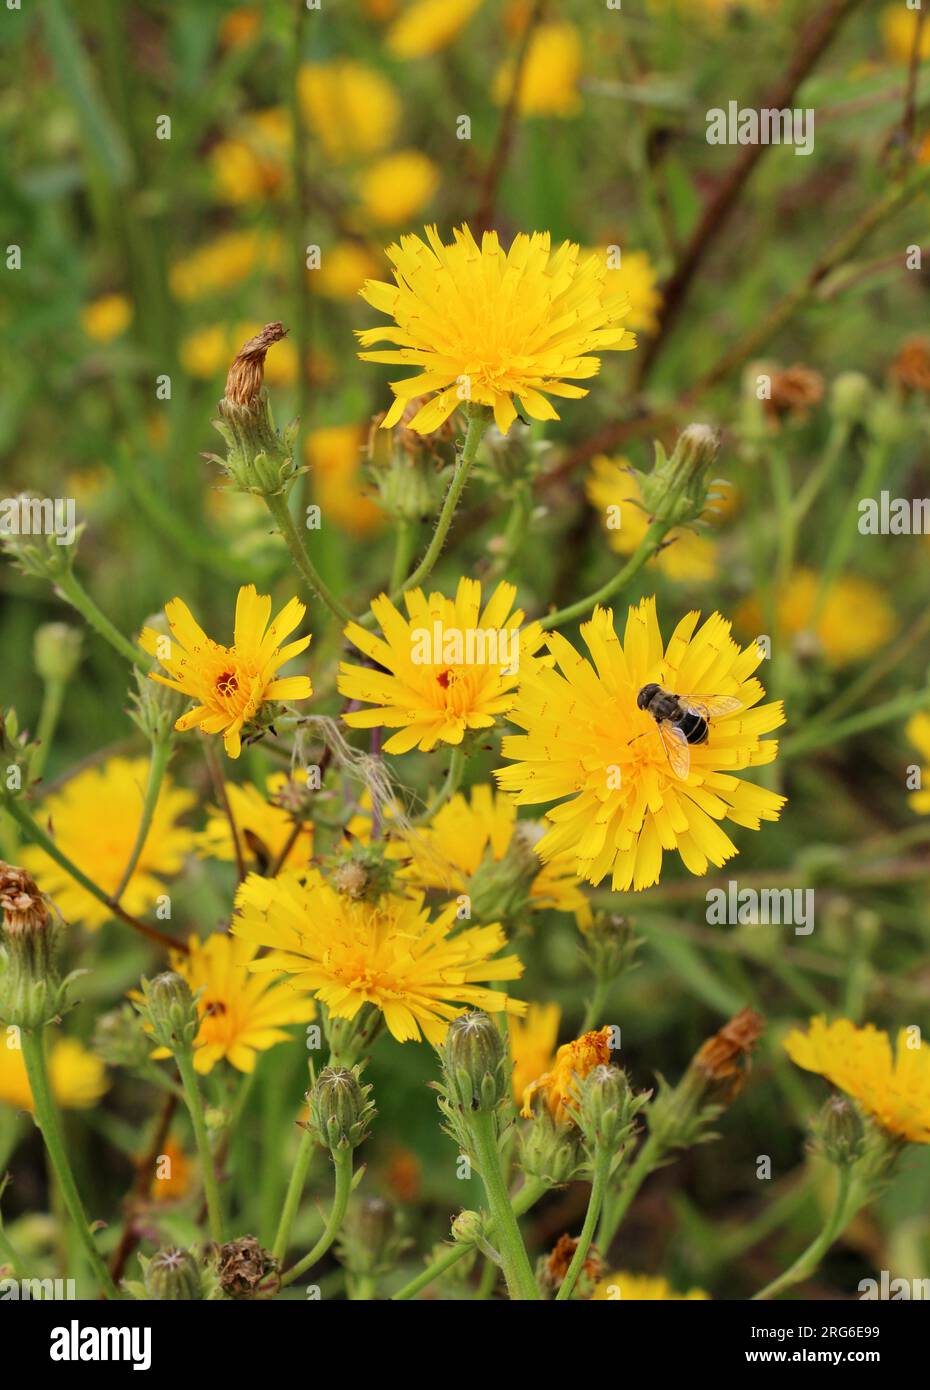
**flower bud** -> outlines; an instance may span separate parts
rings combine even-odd
[[[611,981],[631,966],[640,943],[635,937],[630,919],[620,915],[596,910],[590,923],[580,927],[583,941],[579,949],[593,975],[600,980]]]
[[[449,1025],[442,1050],[442,1058],[447,1098],[450,1104],[461,1111],[494,1110],[509,1093],[506,1065],[507,1054],[504,1042],[494,1021],[486,1012],[475,1010],[459,1015]]]
[[[199,1027],[199,1020],[195,1002],[187,981],[176,972],[166,971],[150,980],[141,980],[142,996],[136,1006],[152,1034],[160,1045],[174,1053],[191,1047]]]
[[[415,402],[405,412],[399,425],[388,433],[379,428],[383,416],[376,417],[370,433],[367,450],[368,459],[367,474],[378,489],[380,504],[386,515],[393,520],[413,523],[432,516],[438,509],[447,484],[441,463],[452,463],[454,458],[451,426],[426,439],[405,428],[405,420],[416,413],[419,403]],[[448,456],[435,452],[438,446]]]
[[[327,1066],[321,1072],[307,1096],[310,1109],[310,1128],[317,1138],[332,1151],[358,1147],[367,1136],[369,1123],[374,1114],[374,1104],[368,1100],[371,1085],[362,1086],[359,1081],[360,1067]]]
[[[40,513],[44,503],[52,505],[32,492],[23,492],[14,499],[15,509],[21,518],[28,518],[28,523],[14,530],[9,519],[0,528],[0,547],[23,574],[55,583],[72,572],[78,540],[84,528],[83,522],[74,528],[66,543],[60,543],[60,537],[54,528],[47,530],[47,521]]]
[[[0,1022],[28,1030],[42,1028],[65,1011],[67,988],[74,974],[61,981],[56,963],[62,922],[53,906],[26,871],[0,861],[0,909],[3,915],[3,923],[0,929]]]
[[[152,1054],[151,1041],[145,1031],[139,1014],[129,1005],[123,1005],[98,1017],[95,1024],[91,1046],[98,1056],[110,1065],[134,1069],[144,1065]]]
[[[838,375],[832,383],[829,394],[829,406],[831,413],[836,419],[851,425],[860,423],[865,419],[874,391],[871,382],[862,372],[848,371]]]
[[[159,1301],[196,1301],[203,1298],[201,1271],[195,1256],[189,1251],[175,1247],[169,1247],[156,1253],[147,1263],[145,1268],[144,1285],[148,1298]]]
[[[164,743],[171,737],[176,722],[187,702],[185,696],[158,681],[152,681],[140,668],[134,671],[136,689],[130,691],[130,701],[129,716],[150,743]],[[146,621],[145,627],[152,628],[157,631],[168,626],[162,614]]]
[[[374,902],[391,891],[394,878],[394,866],[385,856],[383,843],[360,844],[356,842],[335,857],[328,871],[330,882],[339,893],[356,901]]]
[[[579,1131],[572,1125],[558,1124],[547,1109],[534,1113],[531,1121],[521,1129],[520,1166],[527,1177],[536,1179],[550,1186],[560,1186],[570,1181],[580,1173],[583,1165],[583,1154]]]
[[[255,1236],[247,1235],[220,1246],[217,1260],[217,1274],[220,1288],[227,1297],[234,1299],[243,1299],[252,1297],[257,1293],[268,1276],[276,1275],[277,1264],[273,1256],[262,1248]]]
[[[338,1254],[349,1274],[362,1277],[375,1277],[389,1270],[409,1242],[399,1232],[396,1209],[383,1198],[370,1197],[353,1200],[350,1204],[337,1243]]]
[[[548,1256],[540,1256],[536,1266],[536,1277],[544,1296],[553,1296],[558,1290],[564,1281],[578,1245],[578,1239],[563,1233]],[[589,1248],[580,1273],[576,1296],[587,1298],[604,1271],[603,1262],[596,1248],[592,1244]]]
[[[223,460],[214,455],[205,456],[221,466],[239,490],[265,496],[286,493],[295,477],[305,470],[294,463],[294,446],[298,425],[296,421],[282,433],[275,427],[267,393],[263,386],[265,356],[270,347],[287,334],[280,322],[267,324],[260,333],[243,345],[229,369],[224,397],[219,404],[220,419],[213,422],[227,444],[227,458]]]
[[[860,1116],[853,1104],[843,1096],[835,1095],[824,1104],[815,1123],[814,1132],[814,1143],[832,1163],[842,1167],[855,1161],[863,1151],[865,1130]]]
[[[671,458],[667,458],[661,444],[656,444],[656,463],[648,476],[637,473],[645,508],[653,520],[664,522],[670,527],[685,526],[698,521],[706,509],[710,483],[710,472],[719,451],[720,439],[717,431],[704,424],[691,424],[681,433]]]
[[[648,1101],[649,1094],[637,1096],[632,1091],[625,1073],[618,1067],[608,1064],[600,1064],[575,1086],[578,1100],[577,1122],[590,1157],[596,1149],[606,1150],[618,1157],[635,1134],[635,1117]]]
[[[501,1258],[499,1253],[490,1242],[487,1236],[486,1221],[480,1212],[467,1209],[460,1212],[453,1221],[451,1227],[452,1238],[457,1244],[474,1247],[496,1264],[500,1264]]]
[[[34,638],[34,659],[37,673],[43,681],[56,684],[65,684],[70,680],[80,663],[82,651],[83,635],[80,629],[62,622],[52,622],[41,625],[36,631]]]
[[[534,847],[534,828],[529,821],[517,825],[508,848],[502,857],[496,861],[487,855],[471,877],[465,890],[470,899],[472,916],[479,923],[513,922],[521,913],[529,900],[532,883],[541,870],[541,864]]]

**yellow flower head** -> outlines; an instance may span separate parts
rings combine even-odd
[[[391,844],[389,855],[405,861],[397,877],[416,887],[456,895],[468,892],[471,879],[487,864],[499,864],[515,846],[515,838],[532,823],[518,822],[515,803],[488,784],[471,787],[470,799],[458,792],[433,816],[431,824],[402,833]],[[574,913],[581,925],[591,922],[589,902],[577,883],[572,855],[560,855],[546,864],[540,863],[529,885],[528,909],[552,909]]]
[[[493,407],[497,427],[506,435],[517,414],[514,396],[528,415],[541,420],[559,418],[546,395],[579,398],[588,392],[563,380],[596,376],[601,364],[594,352],[635,348],[635,337],[623,325],[630,305],[625,293],[612,290],[604,257],[566,241],[552,252],[549,233],[518,234],[505,253],[495,232],[486,232],[479,247],[467,225],[455,230],[453,245],[444,246],[434,225],[426,229],[427,242],[409,234],[386,250],[394,268],[394,285],[368,280],[361,294],[369,304],[392,318],[394,323],[358,333],[363,348],[384,341],[397,345],[391,350],[359,353],[364,360],[423,368],[421,375],[390,383],[396,399],[383,422],[383,428],[395,425],[412,399],[437,392],[413,417],[408,427],[421,434],[435,431],[462,402],[465,385],[472,403]]]
[[[378,533],[384,526],[384,514],[379,506],[361,490],[362,478],[362,450],[365,433],[360,425],[324,426],[305,435],[304,455],[313,475],[314,495],[328,521],[353,536],[362,537]]]
[[[277,677],[280,666],[305,650],[311,639],[309,635],[281,647],[279,643],[299,625],[306,611],[304,605],[293,597],[270,623],[271,596],[258,595],[254,585],[240,587],[237,601],[233,646],[225,647],[206,636],[180,597],[170,600],[164,609],[172,636],[170,640],[151,628],[144,629],[139,641],[144,650],[157,657],[169,676],[151,673],[151,678],[197,700],[196,706],[178,719],[175,726],[180,732],[197,726],[206,734],[223,733],[226,752],[231,759],[240,756],[242,730],[253,721],[264,703],[280,699],[301,700],[313,694],[308,676]]]
[[[483,0],[411,0],[391,26],[386,35],[386,45],[390,53],[401,59],[410,59],[428,56],[447,46],[455,40],[481,4]]]
[[[525,1019],[511,1019],[508,1028],[513,1066],[512,1088],[516,1104],[522,1104],[525,1091],[539,1078],[551,1071],[555,1061],[555,1052],[562,1011],[557,1003],[540,1004],[530,1003]]]
[[[240,283],[259,266],[266,272],[277,268],[281,259],[281,238],[274,234],[266,234],[251,229],[227,233],[200,247],[176,261],[170,268],[170,286],[175,297],[183,301],[193,301]]]
[[[72,1109],[86,1109],[96,1105],[109,1087],[103,1062],[74,1038],[58,1038],[51,1044],[48,1057],[49,1081],[54,1098],[61,1107]],[[0,1102],[31,1113],[35,1109],[21,1048],[10,1046],[11,1036],[0,1036]]]
[[[695,1288],[684,1294],[677,1293],[663,1276],[650,1276],[623,1271],[610,1274],[598,1283],[592,1295],[592,1301],[686,1301],[706,1300],[710,1297],[705,1291]]]
[[[878,587],[863,577],[851,575],[842,576],[831,583],[818,616],[820,578],[813,570],[798,569],[780,590],[777,599],[777,621],[782,634],[811,642],[821,651],[824,659],[830,666],[841,667],[864,659],[886,644],[894,634],[897,624],[895,610]],[[749,634],[766,630],[762,606],[754,597],[740,605],[735,616],[737,627]]]
[[[886,55],[890,61],[906,65],[910,63],[915,41],[917,27],[921,19],[920,10],[909,7],[900,2],[888,5],[881,12],[881,27]],[[921,30],[918,51],[918,61],[924,62],[930,59],[930,25],[924,24]]]
[[[915,812],[922,815],[930,814],[930,714],[921,711],[911,716],[906,726],[906,736],[922,757],[920,789],[912,792],[907,799]]]
[[[613,283],[628,295],[630,302],[628,324],[631,329],[652,335],[657,332],[659,324],[659,311],[662,305],[662,296],[657,287],[657,273],[646,251],[623,251],[620,265],[611,271]]]
[[[113,293],[101,297],[86,305],[82,311],[81,318],[82,325],[87,336],[96,341],[106,344],[122,334],[132,320],[132,306],[126,296]]]
[[[282,106],[249,113],[239,125],[237,134],[217,142],[210,151],[209,159],[217,196],[222,202],[236,206],[272,199],[282,192],[285,182],[288,155],[292,138],[289,111]]]
[[[930,1144],[930,1046],[907,1028],[899,1030],[895,1054],[888,1034],[868,1024],[861,1028],[844,1018],[828,1024],[822,1015],[811,1019],[807,1032],[792,1031],[783,1042],[791,1059],[804,1069],[821,1075],[853,1099],[890,1135],[917,1143]]]
[[[677,850],[688,871],[702,876],[710,863],[720,868],[737,850],[718,823],[726,818],[744,827],[758,830],[761,820],[777,820],[785,798],[734,776],[735,771],[772,762],[778,743],[762,737],[785,722],[781,702],[759,705],[765,690],[752,674],[763,658],[755,641],[741,651],[730,635],[730,623],[716,612],[698,628],[698,612],[683,617],[664,650],[653,597],[629,611],[622,645],[614,628],[612,611],[598,608],[580,631],[593,660],[587,660],[559,633],[547,639],[558,670],[534,661],[522,679],[518,699],[507,718],[527,732],[503,738],[502,752],[516,763],[495,773],[500,785],[522,805],[569,798],[546,813],[553,825],[536,847],[543,861],[571,849],[579,876],[597,885],[610,872],[614,891],[644,890],[659,881],[664,850]],[[739,704],[732,712],[710,718],[707,741],[690,745],[686,777],[671,764],[676,745],[667,743],[654,717],[636,703],[640,691],[651,682],[687,700],[728,697]]]
[[[453,601],[434,591],[428,599],[419,588],[404,594],[408,617],[404,618],[384,593],[373,601],[372,610],[385,636],[373,635],[354,622],[345,627],[346,637],[380,669],[342,662],[336,685],[345,697],[373,703],[374,708],[343,715],[345,722],[353,728],[385,727],[402,729],[384,744],[385,752],[402,753],[416,747],[429,752],[439,743],[460,744],[467,729],[491,728],[496,716],[511,708],[517,684],[543,637],[538,622],[519,632],[525,614],[519,609],[510,612],[517,591],[512,584],[500,583],[482,610],[480,581],[462,578]]]
[[[559,1123],[569,1123],[577,1103],[575,1092],[577,1083],[585,1078],[596,1066],[610,1064],[616,1060],[610,1045],[612,1030],[608,1025],[599,1030],[587,1032],[579,1038],[561,1046],[558,1050],[551,1070],[531,1081],[524,1089],[521,1113],[529,1119],[533,1113],[533,1099],[539,1093],[553,1118]]]
[[[258,947],[220,931],[203,940],[191,935],[188,955],[171,952],[171,968],[184,977],[195,995],[200,1024],[194,1043],[194,1069],[205,1075],[223,1058],[243,1074],[253,1072],[257,1054],[283,1042],[292,1041],[292,1035],[284,1030],[286,1025],[309,1022],[317,1015],[314,1001],[294,982],[279,983],[255,977],[250,968]],[[170,1055],[166,1049],[157,1049],[153,1056],[164,1057]]]
[[[392,143],[401,112],[401,106],[394,88],[378,71],[349,60],[339,60],[329,63],[307,63],[302,66],[298,75],[298,94],[304,119],[318,139],[328,161],[345,162],[374,155]]]
[[[469,1006],[490,1011],[524,1012],[526,1006],[476,982],[518,979],[524,967],[517,956],[496,957],[506,941],[499,924],[455,930],[457,907],[453,902],[431,921],[420,893],[405,897],[388,895],[375,902],[355,900],[336,892],[315,869],[303,875],[288,872],[272,880],[250,874],[238,891],[233,933],[254,945],[270,947],[269,954],[251,962],[252,971],[291,973],[297,987],[313,991],[335,1017],[352,1019],[367,1002],[381,1011],[392,1035],[399,1041],[419,1040],[422,1034],[437,1047],[442,1042],[449,1021]]]
[[[626,459],[598,455],[591,460],[591,473],[586,484],[587,497],[606,522],[608,543],[611,549],[622,555],[630,555],[637,549],[649,526],[649,515],[643,504],[641,488]],[[706,582],[714,578],[718,570],[717,543],[712,539],[680,526],[671,530],[666,537],[667,545],[649,562],[669,579],[690,584]]]
[[[555,21],[540,25],[531,37],[522,72],[517,105],[522,116],[569,116],[575,115],[581,106],[578,88],[582,65],[583,47],[579,30],[571,23]],[[512,92],[515,73],[515,60],[508,58],[495,75],[492,89],[493,99],[500,105],[506,105]]]
[[[225,789],[230,811],[236,826],[240,844],[246,855],[258,859],[260,869],[277,863],[281,853],[291,843],[284,864],[295,866],[306,864],[313,852],[313,825],[308,822],[302,823],[298,833],[293,840],[294,818],[284,802],[292,785],[286,773],[271,774],[266,780],[266,794],[251,784],[226,783]],[[229,818],[225,809],[211,807],[207,827],[196,836],[197,854],[203,858],[213,858],[232,863],[236,858]]]
[[[380,225],[393,227],[404,224],[421,211],[431,199],[439,185],[439,170],[432,160],[417,149],[397,151],[385,156],[367,169],[360,177],[358,187],[363,210],[367,218]]]
[[[380,270],[379,257],[364,244],[349,240],[339,242],[321,252],[319,269],[307,271],[307,283],[312,290],[325,297],[340,300],[352,300],[361,290],[366,280],[377,275]]]
[[[43,823],[51,823],[55,845],[109,895],[115,894],[130,860],[142,817],[149,767],[148,759],[111,758],[100,767],[88,767],[68,780],[61,789],[43,800],[40,814]],[[165,776],[147,837],[133,872],[120,895],[120,903],[130,914],[145,912],[164,890],[163,878],[178,872],[194,842],[194,832],[176,822],[195,802],[193,793],[174,787],[170,778]],[[52,897],[66,920],[96,930],[112,916],[105,906],[76,882],[38,846],[26,846],[20,852],[21,865],[38,878],[44,891]]]
[[[192,1186],[192,1165],[183,1148],[175,1139],[169,1136],[163,1146],[163,1151],[158,1158],[149,1191],[150,1199],[156,1202],[174,1201],[187,1195]]]

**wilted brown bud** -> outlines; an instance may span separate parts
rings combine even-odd
[[[907,389],[926,393],[930,393],[930,340],[923,337],[911,337],[903,343],[891,367],[892,376]]]
[[[263,384],[265,357],[270,347],[288,334],[280,321],[268,324],[255,336],[246,342],[235,357],[229,369],[225,390],[225,399],[239,406],[250,407],[259,395]]]
[[[764,1027],[764,1019],[749,1008],[744,1008],[717,1033],[704,1043],[692,1061],[691,1067],[706,1084],[706,1100],[718,1103],[729,1103],[742,1087],[750,1055]],[[747,1059],[746,1069],[741,1064]]]
[[[217,1272],[221,1288],[226,1295],[234,1299],[253,1297],[265,1279],[276,1271],[276,1262],[271,1254],[263,1249],[255,1236],[244,1236],[220,1246],[217,1267]]]
[[[20,936],[41,930],[45,927],[49,915],[45,899],[35,882],[25,870],[0,861],[0,907],[3,911],[5,932],[11,937]]]
[[[802,419],[810,408],[820,402],[824,394],[824,380],[820,373],[802,364],[795,364],[787,368],[773,372],[771,382],[771,397],[764,402],[769,415],[777,421],[788,415]]]
[[[567,1274],[578,1244],[577,1239],[563,1233],[549,1255],[541,1258],[537,1267],[537,1276],[544,1291],[555,1293],[561,1286]],[[578,1286],[582,1293],[592,1284],[596,1283],[603,1275],[604,1269],[602,1259],[593,1244],[589,1249],[583,1264]]]

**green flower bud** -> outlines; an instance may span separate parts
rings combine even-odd
[[[287,334],[281,323],[272,323],[243,345],[229,369],[224,397],[219,404],[220,419],[213,422],[228,446],[225,461],[212,454],[205,456],[220,465],[240,491],[266,496],[286,493],[297,475],[305,470],[295,464],[294,449],[298,425],[296,420],[283,433],[275,427],[268,397],[263,385],[264,363],[268,349]]]
[[[863,1123],[855,1106],[845,1097],[835,1095],[825,1102],[815,1123],[814,1143],[832,1163],[842,1166],[850,1164],[858,1158],[863,1150],[865,1134]]]
[[[196,1301],[203,1298],[201,1271],[195,1257],[190,1251],[174,1247],[169,1247],[156,1253],[147,1263],[145,1268],[144,1287],[148,1298],[159,1301]]]
[[[875,391],[867,376],[860,372],[849,371],[839,374],[834,380],[829,391],[829,404],[830,412],[835,418],[851,425],[861,423],[866,417]]]
[[[706,509],[710,487],[709,472],[716,460],[720,444],[719,433],[707,425],[691,423],[680,435],[671,458],[667,458],[661,445],[656,443],[656,463],[649,475],[636,474],[640,484],[645,508],[653,520],[664,522],[670,527],[689,525],[699,520]]]
[[[583,940],[579,949],[593,975],[598,979],[611,981],[632,965],[640,942],[635,938],[631,920],[621,915],[595,911],[590,923],[580,928]]]
[[[409,1243],[400,1232],[395,1208],[383,1199],[371,1197],[351,1201],[337,1243],[339,1257],[349,1273],[359,1277],[375,1277],[388,1271]]]
[[[575,1125],[558,1125],[546,1108],[534,1113],[532,1119],[521,1128],[520,1165],[527,1177],[535,1178],[549,1186],[560,1186],[570,1181],[582,1171],[584,1158],[580,1134]]]
[[[452,1222],[451,1233],[454,1242],[461,1245],[473,1246],[496,1264],[500,1264],[501,1258],[499,1253],[490,1242],[487,1236],[485,1219],[481,1213],[467,1209],[460,1212]]]
[[[383,844],[378,842],[366,845],[355,843],[347,850],[335,856],[328,870],[328,875],[333,886],[339,893],[356,901],[374,902],[391,891],[394,879],[395,865],[385,857]]]
[[[130,691],[130,701],[129,716],[150,743],[164,743],[171,737],[176,721],[187,705],[187,697],[157,681],[150,680],[140,668],[134,671],[136,689]],[[146,620],[145,626],[167,637],[171,635],[164,614],[157,614]]]
[[[139,1014],[130,1005],[126,1004],[97,1017],[91,1044],[94,1051],[109,1065],[134,1069],[143,1066],[149,1059],[152,1049],[151,1040],[145,1031]]]
[[[590,1158],[597,1149],[608,1150],[620,1160],[624,1149],[635,1136],[635,1116],[648,1102],[649,1094],[635,1095],[623,1070],[608,1064],[602,1064],[592,1069],[585,1078],[576,1084],[578,1125]]]
[[[362,1086],[359,1081],[360,1067],[349,1068],[328,1066],[323,1069],[307,1096],[310,1108],[310,1128],[317,1138],[332,1151],[358,1147],[367,1136],[370,1121],[374,1114],[374,1104],[368,1100],[371,1085]]]
[[[495,860],[487,855],[469,880],[466,890],[470,900],[472,915],[479,922],[488,923],[514,920],[520,915],[529,900],[532,883],[541,870],[541,863],[534,849],[534,841],[538,836],[533,822],[522,822],[516,826],[511,842],[502,858]]]
[[[199,1020],[193,996],[187,981],[176,972],[166,971],[150,980],[142,979],[142,999],[135,1005],[158,1043],[173,1052],[184,1050],[191,1046],[199,1028]]]
[[[0,931],[0,1022],[28,1030],[39,1029],[60,1016],[67,1008],[67,990],[77,971],[62,981],[56,965],[62,923],[57,911],[25,871],[0,860],[0,908],[4,916]]]
[[[508,1096],[510,1091],[506,1047],[494,1020],[486,1012],[475,1010],[459,1015],[450,1023],[442,1049],[442,1058],[446,1094],[449,1104],[460,1111],[493,1110]]]
[[[440,441],[435,437],[426,439],[404,428],[403,424],[390,431],[383,431],[377,427],[381,417],[377,417],[369,438],[367,474],[377,488],[382,509],[392,521],[414,523],[431,516],[438,510],[447,485],[443,463],[452,463],[454,454],[450,441],[446,441],[445,454],[432,452]]]
[[[17,518],[5,517],[0,520],[0,547],[23,574],[55,583],[72,572],[79,538],[84,528],[83,523],[75,527],[69,536],[63,537],[47,515],[48,508],[52,506],[50,499],[42,498],[31,492],[23,492],[13,500]]]
[[[34,656],[36,671],[42,680],[50,683],[63,684],[70,680],[81,660],[83,635],[80,629],[62,622],[54,622],[40,625],[34,636]]]

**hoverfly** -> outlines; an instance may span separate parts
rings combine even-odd
[[[690,767],[690,746],[704,743],[708,740],[710,719],[735,712],[742,708],[742,701],[730,696],[706,696],[700,695],[684,697],[668,692],[656,683],[647,683],[639,692],[636,705],[655,719],[672,770],[680,780],[687,780]]]

